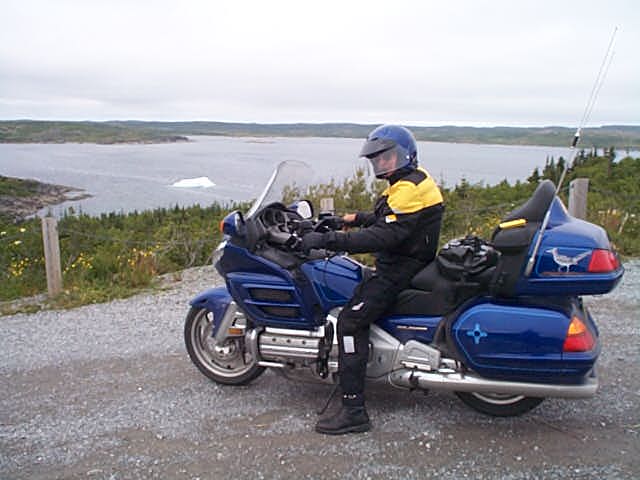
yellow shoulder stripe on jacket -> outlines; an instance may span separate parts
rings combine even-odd
[[[383,194],[388,196],[387,201],[389,206],[395,214],[407,214],[416,212],[423,209],[444,202],[441,193],[437,185],[427,171],[420,167],[417,169],[424,174],[424,179],[417,183],[403,179],[388,187]]]

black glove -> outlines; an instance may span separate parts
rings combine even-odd
[[[321,219],[318,224],[317,229],[318,230],[322,231],[322,229],[331,231],[334,230],[338,230],[342,229],[345,223],[342,217],[336,216],[328,216]]]
[[[302,252],[308,253],[312,249],[317,249],[324,248],[326,244],[326,239],[324,234],[316,232],[311,232],[303,236],[301,246]]]

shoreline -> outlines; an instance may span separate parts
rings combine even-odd
[[[171,143],[189,141],[187,136],[204,135],[238,137],[300,137],[365,138],[376,125],[352,123],[281,123],[271,124],[207,121],[137,121],[129,120],[100,122],[90,121],[7,120],[0,120],[0,143],[89,143],[102,144]],[[574,128],[556,126],[534,127],[511,127],[507,126],[477,127],[448,125],[434,126],[417,126],[406,124],[418,141],[453,143],[568,147],[574,137]],[[583,129],[580,148],[584,149],[613,147],[617,150],[638,150],[640,146],[640,125],[603,125],[599,127],[587,127]]]
[[[284,138],[320,138],[347,139],[362,140],[358,137],[310,135],[273,135],[251,134],[230,134],[197,133],[186,136],[180,136],[176,139],[154,140],[142,140],[108,141],[103,142],[67,140],[55,141],[4,141],[0,139],[0,145],[103,145],[107,146],[130,145],[160,145],[197,142],[193,137],[215,137],[243,139],[248,143],[261,144],[272,144],[276,143],[275,139]],[[494,143],[476,140],[446,140],[418,139],[417,142],[428,143],[482,146],[493,147],[505,147],[566,148],[568,155],[571,149],[570,145],[566,145],[546,143]],[[622,148],[614,148],[617,160],[630,156],[634,158],[640,151],[640,145]],[[606,152],[608,147],[584,147],[578,149],[586,152],[594,150]]]
[[[15,223],[21,222],[30,216],[36,215],[40,209],[66,202],[80,200],[92,197],[92,195],[80,188],[41,182],[37,180],[0,176],[0,181],[3,185],[3,192],[13,187],[15,194],[0,193],[0,218],[5,218]]]
[[[29,144],[42,145],[82,144],[105,145],[147,145],[160,144],[187,143],[193,141],[185,136],[170,136],[170,137],[154,139],[126,140],[94,141],[70,140],[60,139],[62,140],[40,141],[35,141],[27,139],[16,141],[6,141],[0,140],[0,144],[15,145],[25,145]]]

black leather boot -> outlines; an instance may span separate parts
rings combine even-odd
[[[337,435],[351,433],[365,432],[370,430],[371,426],[367,412],[364,406],[352,406],[342,405],[340,409],[334,415],[323,418],[316,425],[315,430],[320,433],[332,435]]]

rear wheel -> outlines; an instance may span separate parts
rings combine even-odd
[[[466,405],[482,413],[494,416],[503,417],[517,416],[528,412],[540,404],[545,398],[529,397],[520,395],[487,393],[467,392],[454,392]]]
[[[256,360],[246,351],[244,337],[229,337],[219,346],[212,336],[214,324],[214,317],[211,311],[201,308],[191,307],[186,319],[184,333],[186,347],[192,361],[205,376],[218,383],[229,385],[245,385],[263,373],[265,368],[258,365]]]

